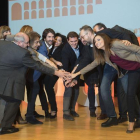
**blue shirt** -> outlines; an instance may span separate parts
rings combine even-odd
[[[78,58],[80,54],[79,50],[79,46],[76,48],[71,47],[75,53],[77,58]]]

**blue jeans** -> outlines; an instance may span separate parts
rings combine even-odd
[[[117,70],[115,69],[111,66],[107,64],[106,64],[104,68],[103,76],[100,89],[101,93],[101,96],[103,100],[105,108],[106,108],[106,113],[108,117],[114,117],[118,116],[116,114],[114,105],[111,94],[111,89],[110,89],[112,81],[113,81],[117,74]]]

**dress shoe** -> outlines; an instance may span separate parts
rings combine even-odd
[[[38,114],[35,110],[34,112],[34,117],[37,118],[44,118],[44,115],[42,115]]]
[[[128,121],[128,118],[126,117],[121,117],[121,115],[118,119],[118,123],[122,123]]]
[[[18,123],[19,124],[27,124],[27,121],[26,120],[22,120],[24,119],[20,116],[17,116],[15,119],[14,124]]]
[[[0,135],[7,134],[14,133],[19,131],[19,129],[14,127],[3,127],[2,129],[1,127]]]
[[[135,128],[140,128],[140,119],[137,119],[134,125]]]
[[[101,112],[100,116],[97,117],[97,120],[103,120],[107,118],[108,118],[106,114],[102,114]]]
[[[65,114],[63,114],[63,117],[65,120],[74,121],[74,119],[71,115]]]
[[[46,118],[50,118],[50,113],[47,111],[45,111],[45,116]]]
[[[95,112],[90,112],[90,117],[96,117],[96,116]]]
[[[26,117],[27,122],[31,124],[43,124],[43,122],[39,121],[34,117]]]
[[[102,127],[109,127],[114,125],[118,125],[118,121],[116,117],[110,117],[107,121],[101,124]]]
[[[74,111],[70,111],[70,114],[74,117],[79,117],[79,114]]]

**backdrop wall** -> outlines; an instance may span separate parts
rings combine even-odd
[[[29,25],[33,26],[34,31],[36,31],[41,34],[45,28],[51,28],[55,30],[57,32],[59,32],[65,35],[70,31],[75,31],[79,34],[79,28],[86,24],[91,26],[91,27],[98,22],[102,22],[103,23],[108,27],[110,28],[117,24],[130,30],[135,32],[137,36],[140,36],[140,15],[139,17],[140,10],[139,5],[140,7],[140,0],[9,0],[9,25],[13,34],[17,33],[23,25]]]

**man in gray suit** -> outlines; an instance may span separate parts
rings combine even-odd
[[[64,78],[62,79],[67,79],[68,73],[66,72],[58,71],[43,65],[39,62],[36,61],[32,59],[28,50],[27,51],[27,47],[29,43],[29,39],[27,35],[23,33],[17,33],[14,38],[14,42],[0,41],[0,101],[0,107],[3,109],[0,109],[0,123],[1,121],[0,135],[4,134],[13,133],[19,131],[19,129],[14,127],[12,127],[19,105],[21,101],[24,97],[25,83],[25,74],[28,66],[29,67],[40,71],[43,73],[51,75],[55,75]]]

